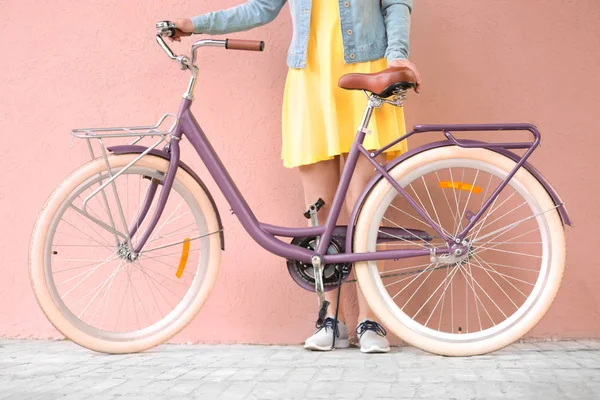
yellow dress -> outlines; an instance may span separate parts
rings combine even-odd
[[[350,149],[367,104],[367,100],[362,91],[348,91],[338,87],[338,81],[341,76],[350,73],[369,73],[382,71],[387,68],[387,61],[383,59],[368,62],[348,64],[344,64],[342,36],[338,2],[331,0],[313,0],[306,69],[289,69],[286,84],[283,105],[282,159],[285,167],[290,168],[306,165],[333,158],[338,155],[348,153]],[[403,109],[386,104],[382,107],[375,110],[369,126],[372,133],[366,136],[364,146],[369,150],[378,149],[406,133]],[[393,158],[406,151],[406,140],[386,151],[387,159]]]

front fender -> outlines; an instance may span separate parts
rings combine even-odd
[[[571,226],[573,225],[565,205],[556,191],[543,175],[534,167],[530,164],[526,162],[522,166],[533,175],[544,187],[556,205],[563,224]],[[355,205],[350,217],[346,239],[346,249],[353,249],[353,238],[354,228],[360,211],[367,197],[377,183],[384,178],[380,175],[376,175],[368,184]],[[402,162],[418,154],[428,150],[455,145],[452,141],[447,140],[443,141],[429,143],[409,151],[398,157],[384,166],[387,172]],[[501,148],[489,148],[485,146],[485,142],[461,139],[462,142],[466,142],[483,145],[482,147],[503,155],[517,162],[520,160],[520,156],[508,150]]]
[[[218,209],[214,200],[208,189],[196,173],[188,165],[181,161],[180,160],[179,166],[193,177],[194,179],[200,186],[206,194],[210,201],[215,211],[217,218],[220,231],[221,245],[221,249],[224,250],[224,232],[221,218]],[[140,154],[147,150],[147,147],[135,145],[123,145],[110,147],[107,149],[114,154],[118,155],[127,154]],[[149,152],[149,154],[162,158],[166,160],[170,160],[170,155],[166,152],[158,149],[154,149]]]

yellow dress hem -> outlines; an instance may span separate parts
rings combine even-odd
[[[368,102],[361,91],[349,91],[339,88],[337,83],[341,76],[351,73],[369,73],[378,72],[387,68],[387,60],[383,59],[365,62],[349,64],[344,63],[344,49],[342,35],[341,27],[338,2],[327,0],[312,0],[311,22],[306,67],[302,69],[289,68],[285,89],[282,114],[282,148],[281,157],[286,168],[292,168],[331,159],[349,152],[354,141],[356,130],[362,119]],[[403,109],[386,104],[374,111],[369,126],[371,133],[365,137],[363,146],[368,149],[378,149],[396,140],[406,133]],[[391,159],[406,151],[406,143],[402,142],[386,151],[386,158]]]

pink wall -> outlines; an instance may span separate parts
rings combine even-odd
[[[600,337],[600,261],[591,251],[597,247],[600,219],[598,208],[598,113],[600,109],[600,3],[594,0],[546,1],[417,0],[413,22],[412,59],[423,70],[424,86],[421,96],[411,96],[406,109],[408,123],[532,121],[544,132],[543,147],[533,156],[533,163],[547,175],[565,199],[577,227],[567,230],[568,264],[562,288],[548,315],[533,331],[530,337]],[[28,239],[37,214],[50,191],[86,157],[81,147],[69,151],[69,130],[74,127],[150,123],[167,111],[175,111],[188,77],[167,60],[153,40],[155,20],[190,15],[239,3],[235,0],[182,1],[160,2],[101,0],[81,2],[64,1],[0,0],[1,42],[0,130],[5,148],[13,150],[26,143],[29,153],[3,152],[0,161],[0,336],[19,337],[59,337],[40,311],[30,289],[27,270]],[[269,44],[265,54],[233,53],[212,49],[205,52],[194,110],[241,189],[261,220],[299,226],[304,223],[300,182],[295,171],[283,169],[279,156],[280,106],[286,69],[284,57],[290,37],[290,19],[286,9],[272,25],[236,37],[263,39]],[[260,249],[248,237],[231,214],[221,195],[214,192],[225,223],[227,249],[214,293],[194,322],[176,339],[180,341],[225,342],[299,343],[313,330],[315,297],[295,286],[284,269],[284,262]],[[188,153],[185,159],[200,170],[199,162]],[[175,47],[181,51],[187,49],[188,41]],[[242,249],[253,258],[240,256]]]

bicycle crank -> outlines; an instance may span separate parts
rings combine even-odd
[[[316,327],[320,328],[323,324],[325,318],[327,314],[328,307],[330,304],[325,298],[324,294],[323,277],[324,266],[320,255],[314,255],[312,258],[312,262],[314,270],[315,276],[315,292],[317,292],[319,309],[317,322],[316,323]]]

